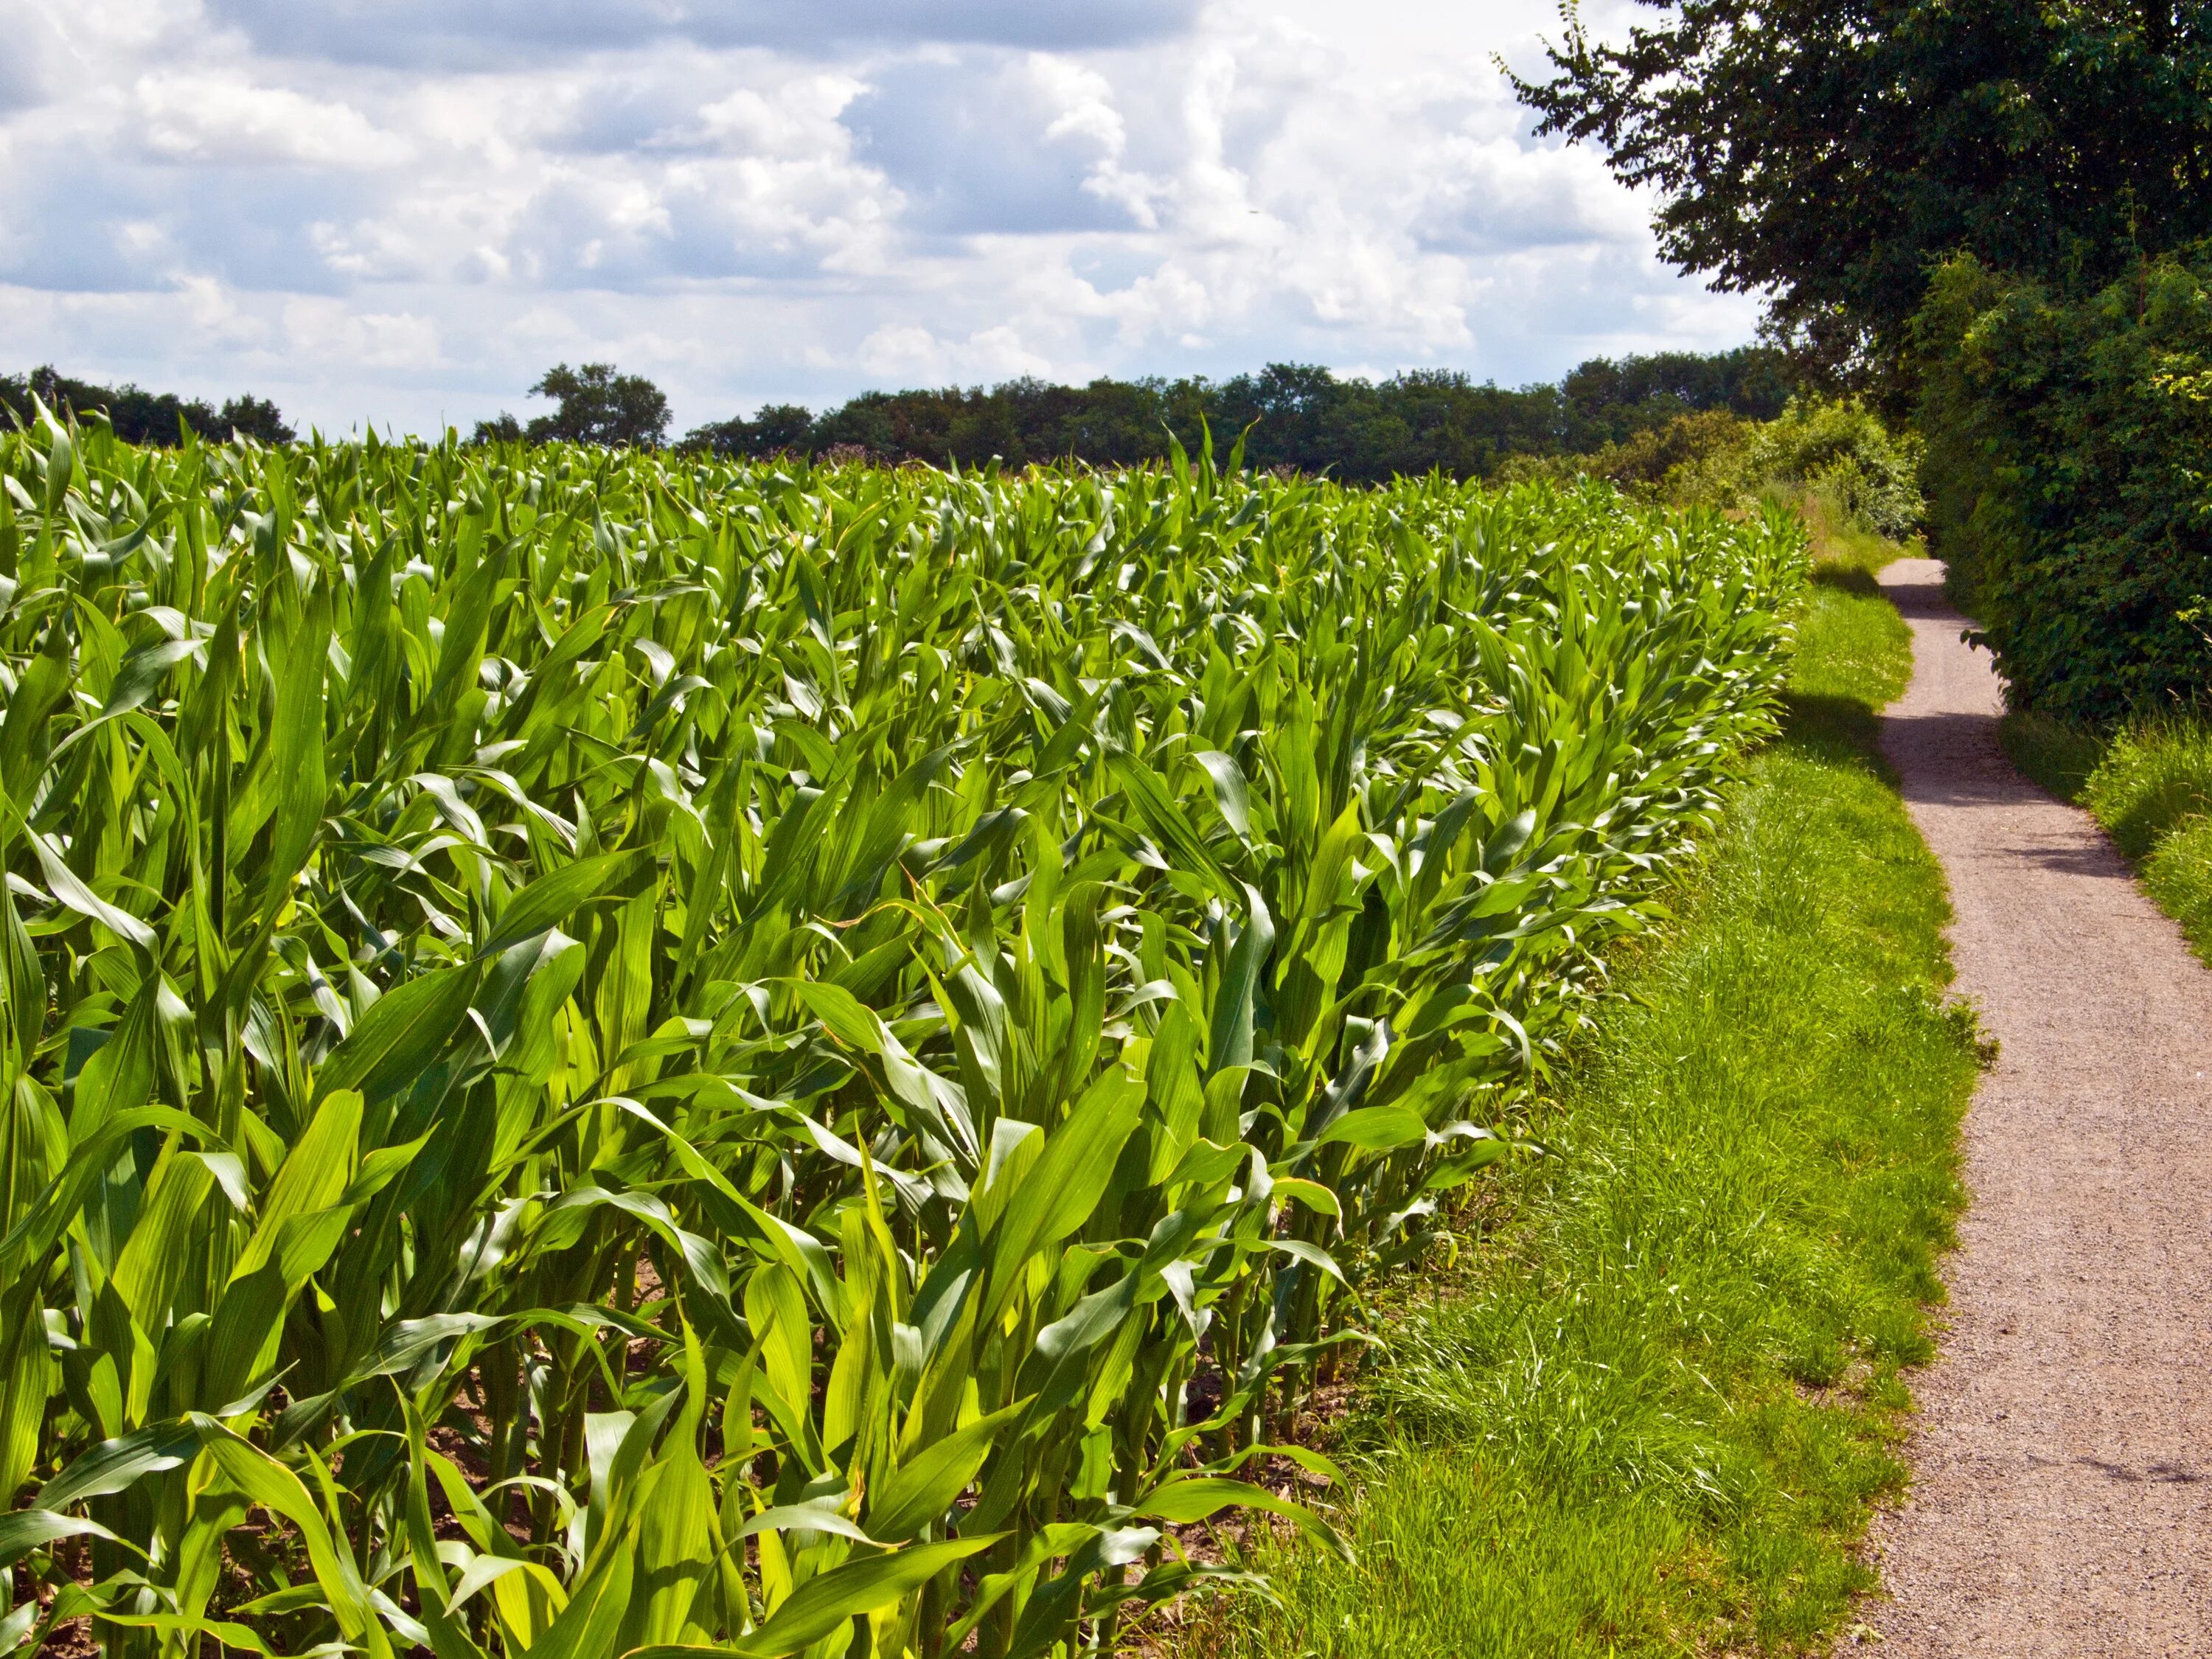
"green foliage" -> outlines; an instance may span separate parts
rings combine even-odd
[[[2212,434],[2212,255],[2159,261],[2083,300],[1959,259],[1942,273],[1919,326],[1918,348],[1927,365],[1921,422],[1929,436],[1934,531],[2006,678],[2013,707],[2091,725],[2200,695],[2212,668],[2206,595],[2212,594],[2212,495],[2205,469]]]
[[[1310,1385],[1316,1358],[1361,1337],[1363,1287],[1436,1245],[1447,1194],[1502,1159],[1601,981],[1595,948],[1633,929],[1772,708],[1804,556],[1795,521],[1653,515],[1601,491],[1489,495],[1432,479],[1368,494],[1192,465],[1119,475],[740,467],[594,449],[338,445],[145,452],[51,422],[0,438],[0,1491],[29,1501],[0,1533],[14,1643],[87,1615],[117,1654],[179,1655],[200,1644],[592,1656],[726,1642],[753,1656],[1036,1655],[1111,1644],[1117,1607],[1167,1599],[1218,1571],[1182,1559],[1164,1529],[1241,1505],[1281,1511],[1327,1547],[1319,1522],[1239,1478]]]
[[[1681,895],[1680,919],[1634,953],[1560,1099],[1535,1124],[1554,1156],[1515,1171],[1491,1210],[1488,1246],[1431,1280],[1384,1330],[1389,1352],[1346,1434],[1358,1492],[1344,1519],[1355,1569],[1257,1550],[1283,1598],[1279,1612],[1224,1606],[1202,1616],[1183,1650],[1245,1659],[1394,1659],[1404,1654],[1613,1656],[1824,1652],[1875,1578],[1859,1543],[1872,1504],[1902,1479],[1894,1446],[1907,1401],[1899,1370],[1929,1357],[1925,1304],[1942,1297],[1935,1267],[1960,1203],[1955,1136],[1978,1067],[1969,1025],[1942,1010],[1943,881],[1872,755],[1876,713],[1910,673],[1909,636],[1881,599],[1822,582],[1802,625],[1785,738],[1760,756],[1717,842]]]
[[[2147,891],[2161,909],[2179,921],[2190,943],[2200,957],[2212,962],[2212,817],[2201,813],[2184,821],[2153,848],[2142,863],[2142,879]]]
[[[2079,799],[2112,835],[2118,848],[2130,858],[2142,859],[2189,821],[2212,809],[2212,732],[2197,721],[2166,717],[2133,723],[2114,735],[2081,789]]]
[[[1798,501],[1837,524],[1870,535],[1881,546],[1911,532],[1924,511],[1917,482],[1923,456],[1918,439],[1910,433],[1895,433],[1858,401],[1795,398],[1771,421],[1748,422],[1723,410],[1684,416],[1581,457],[1517,458],[1501,469],[1500,478],[1517,482],[1600,477],[1643,498],[1678,505],[1741,508],[1764,498]]]
[[[265,444],[289,444],[297,436],[273,401],[246,394],[228,398],[219,408],[204,400],[148,392],[132,384],[109,386],[69,378],[47,365],[21,376],[0,376],[0,421],[29,426],[37,417],[39,404],[87,421],[103,416],[117,435],[136,444],[174,445],[185,430],[206,439],[224,441],[236,435]]]
[[[1745,452],[1745,471],[1758,489],[1778,488],[1818,496],[1847,522],[1892,540],[1901,539],[1917,526],[1925,507],[1917,480],[1923,458],[1920,441],[1911,432],[1893,432],[1859,401],[1794,401],[1780,418],[1755,428]]]
[[[1583,455],[1514,456],[1498,470],[1499,482],[1569,481],[1580,477],[1601,477],[1643,499],[1725,507],[1735,504],[1745,493],[1744,458],[1749,434],[1749,424],[1727,410],[1683,415]]]
[[[1767,295],[1774,329],[1836,370],[1894,366],[1936,264],[1961,251],[2025,277],[2096,286],[2127,273],[2142,255],[2185,246],[2212,233],[2212,6],[2201,0],[2100,0],[2062,6],[2031,0],[1685,0],[1654,6],[1662,16],[1609,43],[1586,33],[1572,8],[1547,81],[1516,83],[1547,131],[1603,143],[1617,177],[1658,193],[1662,255],[1683,269],[1713,273],[1723,289]]]
[[[626,448],[654,448],[664,441],[672,416],[665,394],[646,377],[618,374],[611,363],[586,363],[574,370],[563,362],[547,371],[529,390],[529,395],[556,399],[557,408],[524,424],[505,411],[491,420],[477,422],[472,440],[475,443],[562,442]]]
[[[1072,459],[1108,466],[1165,461],[1176,442],[1197,452],[1208,432],[1243,434],[1252,465],[1370,483],[1439,471],[1456,478],[1490,477],[1508,457],[1580,452],[1663,426],[1688,411],[1724,410],[1751,419],[1778,414],[1792,388],[1779,353],[1749,347],[1712,356],[1676,352],[1585,362],[1558,385],[1507,390],[1449,372],[1411,372],[1378,383],[1337,378],[1323,367],[1279,364],[1224,381],[1100,379],[1080,389],[1019,380],[989,389],[869,392],[816,418],[794,404],[764,407],[750,422],[736,418],[694,429],[684,447],[733,458],[851,453],[883,460],[981,465],[994,459],[1016,465]]]

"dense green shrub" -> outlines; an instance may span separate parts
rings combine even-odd
[[[1707,505],[1733,501],[1741,488],[1744,457],[1753,426],[1725,409],[1687,413],[1583,454],[1516,456],[1507,459],[1498,473],[1499,482],[1566,482],[1579,477],[1600,477],[1635,495]]]
[[[1582,476],[1604,478],[1633,495],[1679,506],[1744,507],[1770,495],[1798,501],[1812,497],[1832,521],[1898,539],[1917,528],[1924,507],[1917,483],[1923,451],[1916,434],[1892,432],[1877,415],[1858,402],[1794,398],[1771,421],[1745,421],[1726,409],[1686,414],[1583,455],[1516,457],[1500,469],[1499,478],[1510,481],[1564,481]]]
[[[1893,538],[1902,538],[1919,525],[1924,506],[1917,481],[1923,458],[1922,444],[1915,434],[1893,432],[1862,403],[1794,400],[1779,419],[1759,425],[1752,434],[1745,461],[1757,487],[1802,490],[1825,497],[1846,520]]]
[[[2012,704],[2074,720],[2108,720],[2130,710],[2201,696],[2212,661],[2203,614],[2212,584],[2212,250],[2145,263],[2135,276],[2083,298],[1996,274],[1965,256],[1940,273],[1917,326],[1933,530],[2007,679]]]

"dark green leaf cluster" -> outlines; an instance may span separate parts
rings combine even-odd
[[[1173,1529],[1233,1507],[1275,1512],[1328,1547],[1317,1516],[1245,1478],[1258,1457],[1326,1462],[1279,1439],[1324,1358],[1364,1339],[1362,1285],[1438,1244],[1449,1194],[1517,1148],[1525,1104],[1601,983],[1599,946],[1641,923],[1747,742],[1768,730],[1805,557],[1796,520],[1646,513],[1608,490],[1486,492],[1431,477],[1368,493],[1194,461],[1120,473],[745,465],[629,449],[355,444],[140,449],[46,418],[0,450],[0,1648],[39,1643],[78,1616],[131,1659],[201,1645],[387,1654],[1024,1656],[1111,1650],[1117,1613],[1234,1574],[1182,1553]]]
[[[2120,276],[2142,254],[2182,247],[2212,233],[2212,5],[2199,0],[2099,0],[2058,5],[2034,0],[1652,0],[1663,16],[1611,45],[1590,36],[1569,7],[1569,30],[1551,52],[1552,78],[1518,83],[1547,131],[1603,143],[1619,177],[1658,192],[1662,252],[1676,265],[1713,274],[1723,288],[1769,295],[1778,331],[1836,370],[1893,368],[1936,264],[1960,251],[2027,278],[2094,288]]]
[[[2014,706],[2079,722],[2103,722],[2133,710],[2202,701],[2212,675],[2212,254],[2160,259],[2086,297],[2053,285],[2007,277],[1964,257],[1940,272],[1918,328],[1934,529],[2007,679]]]

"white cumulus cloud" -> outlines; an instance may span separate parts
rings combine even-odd
[[[872,386],[1235,371],[1289,360],[1370,373],[1443,367],[1510,382],[1553,376],[1591,354],[1740,343],[1755,313],[1656,264],[1644,204],[1613,184],[1598,155],[1534,138],[1492,56],[1532,66],[1548,1],[1103,0],[1078,9],[1019,0],[0,0],[0,368],[40,363],[210,395],[264,392],[302,422],[426,428],[509,408],[550,362],[607,359],[661,380],[685,424],[787,399],[821,405]],[[1627,0],[1592,0],[1591,21],[1615,27]]]

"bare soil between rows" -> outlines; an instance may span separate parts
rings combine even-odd
[[[1964,1172],[1973,1197],[1947,1273],[1950,1299],[1938,1363],[1920,1376],[1910,1500],[1877,1522],[1873,1538],[1889,1594],[1866,1618],[1897,1659],[2212,1655],[2212,975],[2136,885],[2126,864],[2087,814],[2055,800],[2014,771],[1998,747],[1999,684],[1989,656],[1961,641],[1968,623],[1944,601],[1940,562],[1905,559],[1881,578],[1913,632],[1916,667],[1909,690],[1884,716],[1883,743],[1916,823],[1943,865],[1951,890],[1956,985],[2001,1048],[1968,1115]]]

